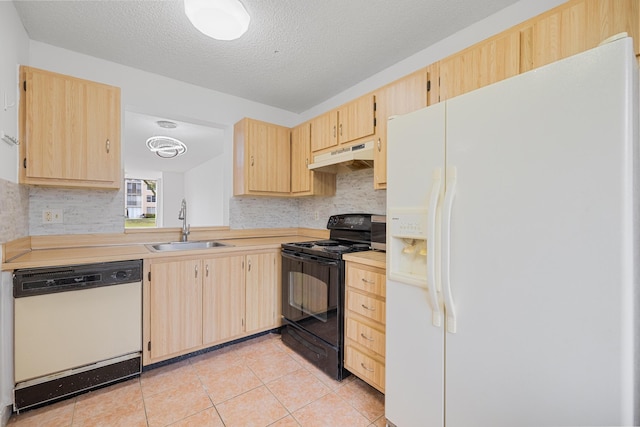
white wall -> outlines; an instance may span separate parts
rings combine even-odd
[[[224,177],[232,177],[232,164],[233,124],[245,116],[286,126],[292,126],[298,123],[298,115],[290,112],[178,81],[129,67],[74,52],[32,40],[29,44],[29,62],[32,66],[120,87],[121,91],[123,122],[125,110],[145,113],[160,116],[189,118],[196,122],[201,121],[211,123],[225,130],[223,159]],[[228,202],[232,192],[232,179],[227,179],[224,184],[223,210],[228,213]],[[74,203],[73,198],[69,198],[67,203]],[[228,216],[223,221],[228,222]]]
[[[12,2],[0,2],[0,132],[18,138],[18,64],[26,64],[28,60],[29,39],[19,19]],[[17,186],[18,147],[0,141],[0,243],[28,235],[28,195],[26,190]],[[13,381],[13,305],[11,272],[0,272],[0,426],[5,426],[11,413]],[[7,104],[16,104],[5,109],[5,94]],[[2,249],[0,245],[0,260],[2,257]]]
[[[404,76],[427,66],[520,23],[569,0],[523,0],[494,14],[407,58],[368,78],[339,94],[318,105],[302,113],[300,122],[305,121],[385,85]]]
[[[12,2],[0,2],[0,131],[18,139],[18,68],[19,64],[26,64],[28,60],[29,39],[19,19]],[[18,147],[0,141],[0,178],[17,183]],[[5,95],[7,104],[15,104],[5,111],[4,106]]]
[[[225,216],[223,203],[225,178],[224,173],[224,156],[218,156],[185,173],[185,196],[188,206],[188,221],[193,226],[200,226],[223,225]]]
[[[163,172],[161,182],[160,198],[162,205],[162,227],[182,227],[182,221],[178,219],[182,199],[185,197],[184,191],[185,185],[184,174],[171,172]]]

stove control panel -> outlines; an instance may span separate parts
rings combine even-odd
[[[342,214],[340,215],[334,215],[329,218],[327,226],[328,229],[335,229],[358,230],[369,231],[371,227],[371,218],[372,214]]]

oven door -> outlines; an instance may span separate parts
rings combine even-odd
[[[303,254],[282,252],[282,313],[285,319],[321,339],[334,346],[338,346],[342,327],[342,302],[341,289],[342,261],[318,258]]]

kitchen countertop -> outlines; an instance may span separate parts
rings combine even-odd
[[[359,252],[347,254],[343,255],[343,259],[346,261],[356,262],[361,264],[386,269],[386,253],[378,251],[366,251],[364,252]]]
[[[148,249],[144,243],[136,244],[91,246],[41,249],[29,251],[2,264],[2,270],[13,270],[23,268],[31,268],[59,266],[138,259],[142,259],[199,256],[209,254],[229,253],[241,251],[269,249],[278,249],[282,243],[308,241],[316,238],[305,235],[286,235],[288,236],[255,237],[220,239],[214,239],[234,246],[228,246],[203,249],[158,252]]]

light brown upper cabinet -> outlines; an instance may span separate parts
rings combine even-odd
[[[521,66],[523,72],[536,68],[598,46],[603,40],[622,32],[626,32],[633,37],[636,55],[640,54],[640,30],[639,26],[640,12],[640,3],[636,0],[580,0],[571,1],[527,22],[522,29],[522,53]]]
[[[440,61],[440,99],[444,100],[454,97],[519,74],[520,70],[520,31],[513,30],[498,35],[455,54]]]
[[[374,189],[381,189],[386,188],[387,168],[386,169],[387,155],[387,121],[390,116],[404,114],[414,111],[427,106],[428,90],[432,86],[429,82],[429,73],[424,69],[393,82],[376,91],[376,98],[377,108],[376,113],[378,117],[374,153]]]
[[[312,152],[325,151],[330,148],[342,144],[346,144],[368,136],[374,135],[376,129],[375,114],[376,105],[374,94],[368,94],[352,101],[334,110],[328,112],[311,120],[311,146]]]
[[[312,152],[320,151],[330,147],[334,147],[338,145],[338,114],[337,110],[332,110],[311,120],[310,124],[311,128],[311,148]]]
[[[338,139],[340,144],[346,143],[375,134],[375,96],[372,94],[368,94],[346,104],[338,109]]]
[[[326,196],[335,194],[336,184],[336,178],[335,174],[311,171],[307,166],[312,162],[311,143],[311,123],[307,122],[296,127],[291,130],[291,192],[293,196],[318,195],[322,195]]]
[[[20,183],[53,186],[119,189],[121,185],[120,120],[120,88],[114,87],[22,65],[20,69],[20,84],[22,92],[20,103],[20,171]]]
[[[284,127],[248,118],[244,118],[234,125],[234,195],[290,195],[290,143],[289,128]]]

